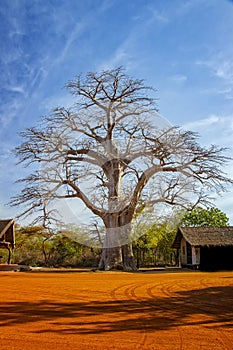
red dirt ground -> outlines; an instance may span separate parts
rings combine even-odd
[[[97,272],[69,273],[48,273],[0,272],[1,285],[0,310],[0,348],[4,350],[53,350],[86,349],[90,350],[115,349],[159,349],[185,350],[193,349],[233,350],[233,272],[217,272],[213,273],[191,272],[167,273],[101,273]]]

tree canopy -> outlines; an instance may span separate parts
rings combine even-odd
[[[228,226],[229,224],[229,219],[226,214],[219,209],[215,207],[204,208],[200,207],[196,207],[191,210],[186,212],[183,217],[181,223],[186,226],[203,226],[207,227],[212,226]]]

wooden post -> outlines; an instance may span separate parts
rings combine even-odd
[[[12,250],[10,246],[7,247],[8,251],[8,264],[11,264]]]

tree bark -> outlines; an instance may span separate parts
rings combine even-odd
[[[137,268],[134,259],[133,255],[132,246],[131,244],[127,244],[120,247],[107,248],[103,248],[101,257],[98,269],[106,271],[113,270],[133,271],[137,271]]]
[[[109,271],[110,270],[123,270],[123,263],[121,247],[103,247],[102,252],[102,253],[99,265],[99,270]]]
[[[137,268],[134,261],[132,246],[130,242],[130,229],[131,225],[121,226],[115,227],[111,226],[110,228],[106,227],[106,234],[102,250],[102,254],[99,265],[99,269],[107,271],[112,270],[137,271]],[[118,221],[115,215],[109,215],[113,218],[107,220],[108,224],[111,222],[115,224],[120,221]]]
[[[131,221],[129,215],[133,214],[126,211],[125,215],[120,212],[111,212],[105,217],[104,221],[106,229],[106,234],[103,246],[101,259],[99,265],[99,270],[112,270],[112,269],[128,271],[136,271],[137,269],[134,259],[131,241]]]
[[[132,244],[130,243],[131,244],[126,244],[121,247],[122,251],[123,263],[123,270],[126,271],[137,271],[137,267],[134,260],[133,252],[132,248]]]

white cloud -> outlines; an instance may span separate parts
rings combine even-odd
[[[210,95],[223,95],[225,99],[230,100],[232,100],[233,98],[233,87],[232,89],[230,86],[223,88],[218,88],[216,87],[199,90],[201,94]]]
[[[23,95],[25,95],[25,90],[23,86],[9,86],[8,89],[10,91],[22,94]]]
[[[169,19],[168,18],[164,13],[160,12],[159,11],[154,9],[153,11],[152,9],[152,16],[151,20],[153,20],[157,21],[161,23],[165,23],[169,22]]]
[[[0,116],[0,120],[1,130],[5,128],[9,125],[11,124],[17,113],[19,113],[22,104],[18,99],[14,99],[11,103],[9,107],[9,105],[5,105],[4,107],[4,111],[2,112]]]
[[[210,115],[210,116],[206,118],[193,121],[187,123],[183,125],[184,130],[185,129],[192,130],[198,130],[203,128],[204,127],[212,126],[213,125],[218,123],[219,121],[219,117],[215,115]]]
[[[228,148],[226,155],[230,157],[232,156],[233,148],[232,142],[233,138],[233,115],[222,116],[220,115],[211,115],[207,117],[199,120],[189,122],[183,125],[183,129],[198,132],[200,136],[200,143],[203,145],[217,144],[220,147],[224,147]],[[233,168],[226,171],[231,175],[233,172]]]
[[[169,21],[165,14],[161,13],[151,6],[147,6],[149,7],[145,7],[145,12],[140,13],[140,16],[135,16],[131,18],[137,22],[131,29],[123,42],[117,47],[112,55],[98,65],[97,70],[110,69],[114,68],[120,65],[125,66],[126,70],[135,69],[139,64],[138,59],[135,59],[135,55],[138,56],[138,52],[135,52],[139,42],[143,41],[143,39],[154,24],[155,20],[161,23],[165,23]]]
[[[214,203],[216,207],[217,207],[220,209],[224,212],[225,212],[230,221],[230,224],[233,225],[233,210],[232,212],[233,203],[232,192],[228,191],[230,192],[224,192],[221,196],[217,197]],[[233,172],[233,169],[232,170]]]
[[[70,94],[66,94],[62,93],[64,94],[58,95],[58,94],[44,99],[43,102],[43,106],[47,109],[45,110],[50,111],[59,106],[60,107],[70,108],[70,107],[74,105],[75,101],[74,96],[73,96]]]
[[[102,70],[106,70],[115,68],[117,66],[123,66],[127,69],[129,69],[131,65],[132,58],[130,54],[128,53],[127,52],[127,44],[125,43],[123,43],[120,47],[116,49],[115,53],[108,59],[102,62],[97,68],[97,70],[101,71]]]
[[[172,76],[171,75],[171,80],[173,80],[173,81],[178,83],[182,83],[186,81],[187,81],[187,76],[181,74],[177,74]]]
[[[233,115],[229,115],[225,116],[221,115],[211,115],[207,117],[199,120],[192,121],[183,125],[183,128],[186,129],[199,132],[201,139],[200,143],[208,145],[212,144],[216,144],[220,147],[225,147],[229,148],[229,145],[232,145],[233,135]],[[224,192],[221,196],[216,196],[214,203],[217,207],[227,214],[230,220],[231,226],[233,223],[233,210],[232,212],[233,205],[232,186],[228,192]],[[232,178],[233,170],[233,162],[229,162],[231,163],[226,164],[222,170],[226,173],[229,178]],[[232,155],[232,149],[230,149],[225,152],[225,155],[231,157]]]
[[[55,64],[59,65],[64,61],[67,56],[67,54],[71,47],[73,42],[78,39],[78,38],[88,26],[89,25],[90,27],[91,20],[87,18],[84,18],[84,19],[75,25],[68,38],[62,51],[60,56],[59,56],[53,61],[53,65]]]
[[[224,61],[224,62],[213,65],[213,67],[215,71],[215,75],[218,77],[230,82],[233,82],[233,65],[232,61]]]
[[[218,78],[222,83],[224,85],[217,89],[209,89],[208,92],[211,93],[211,91],[216,94],[224,94],[227,100],[228,99],[232,99],[233,97],[233,91],[232,87],[233,81],[233,64],[231,59],[224,59],[221,54],[221,56],[208,60],[200,60],[196,61],[196,64],[207,68],[210,70],[213,77]]]

